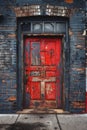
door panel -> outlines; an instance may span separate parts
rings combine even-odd
[[[39,100],[40,98],[40,82],[30,82],[30,90],[31,100]]]
[[[40,65],[40,43],[38,42],[31,42],[31,65],[35,66]]]
[[[61,107],[61,70],[62,69],[61,64],[61,39],[55,39],[37,38],[27,38],[26,40],[25,38],[24,49],[24,63],[25,69],[24,69],[25,74],[26,82],[25,81],[26,92],[28,92],[30,96],[30,104],[29,108],[40,107],[45,108],[43,107],[52,108],[56,108]]]
[[[56,83],[54,82],[46,82],[45,94],[47,95],[45,95],[47,100],[56,100]]]

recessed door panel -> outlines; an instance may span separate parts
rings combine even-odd
[[[47,100],[56,100],[56,83],[54,82],[46,82],[45,87],[46,87],[45,90],[45,95]]]
[[[39,100],[40,98],[40,82],[32,82],[31,80],[30,85],[30,90],[31,100]]]
[[[25,44],[24,51],[24,56],[25,76],[26,81],[25,84],[26,92],[29,93],[30,97],[30,104],[29,108],[39,107],[46,108],[56,108],[61,107],[61,79],[62,73],[61,75],[62,70],[61,63],[61,39],[57,39],[35,38],[26,38],[25,41],[24,46]]]

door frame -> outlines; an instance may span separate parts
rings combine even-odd
[[[25,90],[24,87],[24,64],[23,66],[24,59],[23,55],[24,37],[29,36],[33,36],[33,37],[37,36],[39,37],[43,36],[43,37],[48,35],[46,34],[47,35],[43,34],[45,35],[41,34],[32,34],[27,31],[26,32],[22,31],[21,23],[24,22],[22,21],[26,21],[26,19],[24,20],[24,17],[23,19],[19,18],[17,22],[18,22],[17,25],[18,25],[17,32],[17,87],[18,85],[17,90],[17,110],[22,110],[23,108],[25,98],[24,97],[23,99]],[[70,78],[69,72],[70,66],[70,51],[69,36],[68,31],[69,33],[68,26],[68,22],[69,22],[67,18],[61,18],[64,23],[65,21],[66,25],[66,33],[64,34],[50,34],[47,36],[51,36],[62,37],[62,41],[63,57],[63,100],[62,98],[63,102],[62,109],[66,111],[69,111],[69,94]],[[60,18],[58,17],[57,17],[58,19]]]
[[[46,37],[42,36],[41,35],[38,39],[38,35],[37,37],[33,36],[35,37],[25,35],[24,38],[24,43],[23,41],[24,47],[23,46],[24,50],[25,50],[25,43],[26,39],[30,39],[33,43],[34,40],[34,42],[40,39],[41,41],[44,40],[48,40],[46,41],[53,40],[53,41],[56,40],[57,42],[56,44],[58,44],[58,42],[57,40],[61,39],[60,40],[60,43],[59,44],[61,44],[61,52],[60,56],[61,62],[61,67],[60,82],[60,96],[61,98],[59,102],[58,98],[58,94],[56,90],[56,98],[55,102],[56,100],[56,104],[59,110],[60,109],[62,108],[62,104],[64,104],[62,102],[63,98],[62,100],[63,94],[63,90],[62,92],[63,88],[63,59],[62,55],[63,57],[62,43],[62,36],[51,36],[51,39],[50,36],[44,36]],[[29,108],[29,104],[30,106],[29,101],[31,100],[30,97],[29,93],[26,92],[26,86],[24,83],[24,87],[23,94],[24,92],[23,97],[24,104],[23,102],[24,105],[24,108]],[[24,72],[24,79],[26,82],[26,78],[25,80],[26,76]],[[24,63],[24,67],[23,65],[24,69],[23,69],[25,73],[25,65]],[[58,89],[58,85],[56,89],[57,91]],[[24,52],[24,58],[25,56],[25,51]],[[60,101],[60,106],[59,104]]]

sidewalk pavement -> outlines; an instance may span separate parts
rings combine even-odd
[[[87,114],[0,114],[0,130],[87,130]]]

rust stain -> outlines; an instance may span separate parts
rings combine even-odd
[[[76,108],[85,108],[85,102],[72,102],[73,107]]]
[[[6,83],[6,81],[4,80],[2,80],[2,83]]]
[[[70,3],[70,4],[74,2],[74,0],[65,0],[66,3]]]
[[[82,72],[86,69],[84,68],[72,68],[72,70],[78,71],[82,71]]]
[[[16,38],[16,34],[8,34],[8,37],[11,38]]]
[[[15,96],[11,96],[6,100],[11,101],[15,101],[16,99],[16,97]]]
[[[69,35],[72,36],[73,34],[72,30],[69,28]]]
[[[83,49],[85,48],[81,45],[77,45],[76,48],[79,49]]]

